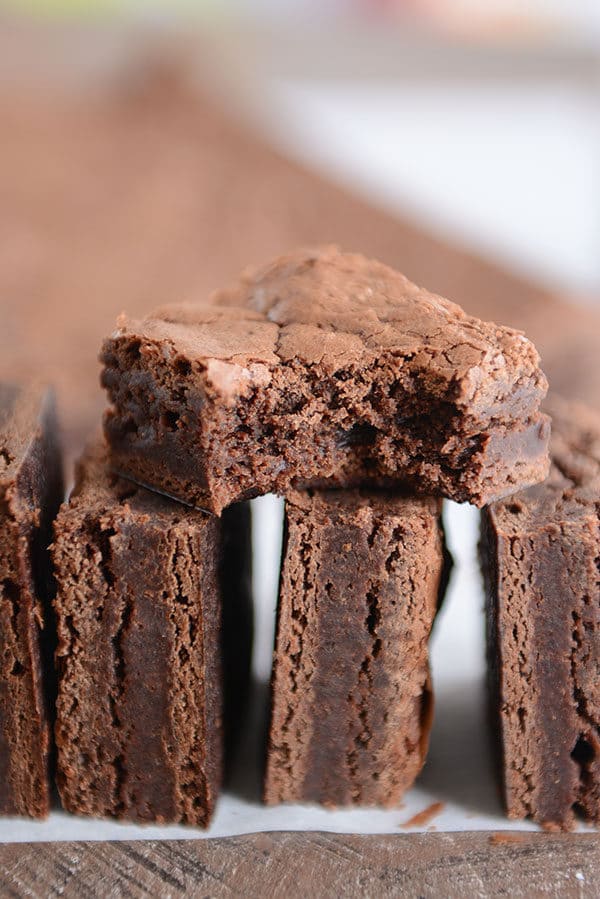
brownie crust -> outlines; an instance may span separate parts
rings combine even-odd
[[[294,492],[286,502],[285,533],[272,682],[272,710],[264,792],[265,802],[312,802],[334,807],[353,804],[394,806],[417,776],[426,756],[432,711],[432,700],[428,661],[428,640],[448,571],[448,557],[444,550],[439,501],[347,490]]]
[[[492,715],[496,733],[505,804],[510,818],[531,817],[549,829],[572,829],[577,811],[596,824],[600,822],[600,618],[598,603],[600,579],[600,417],[585,409],[553,397],[547,407],[552,416],[552,470],[546,482],[489,507],[482,517],[481,556],[487,596],[488,648]]]
[[[330,248],[292,253],[257,271],[248,272],[229,290],[219,291],[205,304],[164,307],[140,322],[122,318],[115,334],[104,343],[102,380],[112,404],[104,421],[116,471],[195,506],[218,513],[231,502],[267,492],[285,493],[291,486],[351,486],[409,482],[413,489],[479,505],[541,480],[547,475],[548,422],[538,409],[547,387],[534,346],[520,333],[469,317],[456,305],[423,290],[383,264]]]
[[[70,500],[59,512],[53,551],[58,587],[57,596],[59,689],[57,707],[58,787],[64,807],[74,813],[156,822],[177,822],[208,826],[223,776],[223,694],[221,606],[219,571],[221,560],[221,521],[182,506],[113,476],[106,467],[105,449],[99,445],[89,450],[79,465],[76,486]]]
[[[50,542],[51,523],[63,497],[62,467],[52,392],[42,387],[0,383],[0,814],[46,817],[50,804],[50,788],[52,675],[47,663],[53,642],[53,623],[50,607],[52,584],[47,548]]]

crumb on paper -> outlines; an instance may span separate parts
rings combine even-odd
[[[491,834],[489,838],[489,843],[492,845],[505,845],[523,842],[527,837],[525,833],[521,832],[497,832]]]
[[[421,811],[417,813],[399,826],[403,828],[408,828],[423,827],[428,824],[436,816],[442,812],[445,807],[445,803],[437,801],[431,804]]]

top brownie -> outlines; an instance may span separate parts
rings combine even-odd
[[[547,473],[548,420],[538,409],[548,387],[534,346],[519,332],[469,317],[456,305],[412,284],[402,275],[376,261],[328,248],[291,253],[260,269],[245,272],[232,288],[217,292],[205,303],[164,306],[140,322],[122,317],[115,333],[103,344],[103,380],[112,404],[104,420],[115,470],[149,486],[216,513],[234,501],[273,491],[283,493],[291,486],[345,486],[404,482],[417,491],[481,505],[544,479]]]

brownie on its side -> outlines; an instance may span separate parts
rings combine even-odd
[[[56,607],[59,639],[57,655],[59,682],[57,709],[58,787],[64,807],[70,812],[145,821],[178,822],[208,826],[222,779],[223,760],[220,563],[222,534],[233,518],[241,543],[245,543],[243,522],[248,520],[247,509],[233,508],[223,521],[175,503],[122,480],[108,472],[104,446],[91,448],[79,464],[75,489],[57,517],[53,551],[57,584]],[[245,603],[244,570],[229,540],[227,566],[238,571],[238,581],[229,571],[227,603]],[[242,662],[249,655],[238,645]]]
[[[291,493],[286,504],[285,533],[272,684],[272,706],[264,796],[266,802],[315,802],[333,806],[353,804],[395,806],[422,768],[428,744],[432,707],[428,660],[428,637],[447,579],[449,557],[444,549],[439,500],[348,490]]]
[[[283,493],[291,486],[383,485],[402,480],[418,492],[482,504],[544,479],[548,470],[548,422],[538,409],[547,387],[534,346],[520,333],[469,317],[457,306],[418,287],[383,264],[329,248],[297,252],[243,278],[230,290],[217,293],[206,304],[165,307],[142,321],[121,319],[116,333],[103,344],[103,381],[112,405],[104,420],[115,470],[143,484],[217,514],[234,501],[273,491]]]
[[[577,811],[598,824],[600,819],[600,418],[588,410],[554,398],[547,407],[552,416],[551,473],[546,482],[491,506],[483,512],[481,554],[487,593],[488,651],[493,716],[496,726],[505,805],[510,818],[530,817],[550,829],[570,829]]]
[[[46,664],[52,648],[51,591],[50,563],[47,548],[51,539],[51,523],[63,497],[62,467],[52,394],[45,389],[0,383],[0,814],[44,817],[49,812],[50,698],[51,685]]]

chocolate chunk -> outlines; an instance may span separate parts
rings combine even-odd
[[[245,547],[248,509],[232,508],[223,521],[182,506],[111,475],[105,464],[105,448],[99,445],[89,450],[80,463],[74,493],[57,518],[53,553],[58,587],[57,596],[59,690],[57,706],[58,787],[64,807],[75,813],[160,822],[178,822],[208,826],[223,776],[222,726],[221,603],[219,578],[222,532],[230,530]],[[245,603],[245,560],[237,555],[237,543],[228,535],[226,565],[228,572],[224,601],[241,610]],[[249,653],[239,642],[249,638],[249,631],[234,638],[238,666],[248,663]]]
[[[428,662],[428,641],[432,625],[447,579],[449,557],[444,549],[439,500],[350,490],[292,493],[286,503],[285,534],[272,685],[272,712],[264,794],[266,802],[314,802],[332,806],[353,804],[395,806],[421,770],[427,750],[432,710],[432,701]]]
[[[543,479],[547,473],[548,420],[538,410],[547,387],[534,346],[518,332],[469,317],[459,307],[416,286],[383,264],[331,249],[299,251],[243,278],[231,290],[218,292],[207,304],[165,307],[142,321],[121,320],[115,334],[103,344],[103,380],[113,406],[104,420],[114,466],[120,473],[196,506],[218,513],[231,502],[272,491],[284,493],[292,485],[348,486],[406,481],[416,490],[480,505]]]
[[[496,728],[506,808],[511,818],[531,817],[549,829],[571,829],[577,810],[594,822],[600,822],[600,486],[600,418],[590,411],[553,397],[546,409],[552,414],[551,473],[546,482],[489,507],[483,512],[481,554],[487,593],[489,667],[492,698],[492,713]]]
[[[53,631],[50,605],[52,586],[47,548],[51,538],[51,523],[63,497],[62,471],[52,394],[41,388],[0,383],[0,775],[0,813],[44,818],[49,810],[49,775],[52,681],[48,663],[52,651]]]

